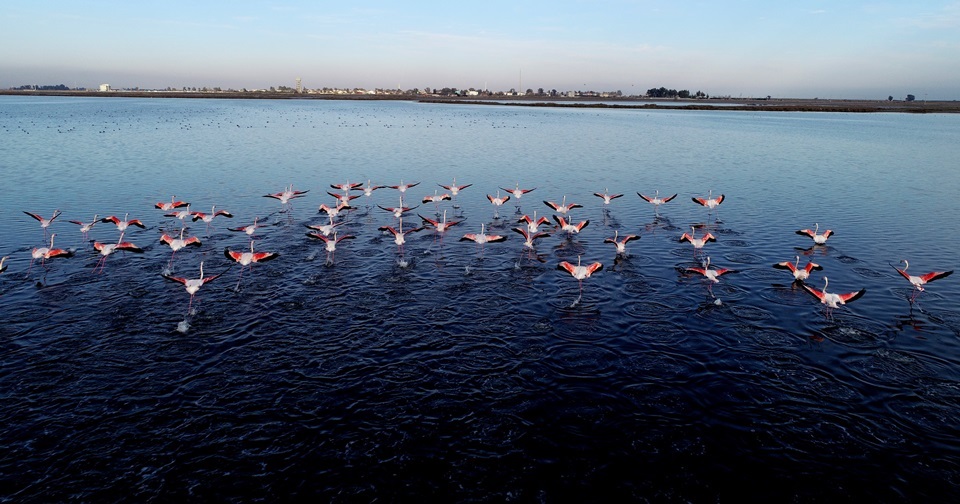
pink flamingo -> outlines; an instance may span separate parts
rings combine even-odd
[[[604,205],[609,205],[613,199],[619,198],[623,196],[623,194],[608,194],[606,187],[603,193],[596,192],[592,194],[603,199]]]
[[[612,238],[608,238],[604,239],[604,243],[611,243],[615,245],[617,256],[626,256],[626,244],[631,241],[640,239],[639,235],[630,234],[626,235],[621,239],[618,235],[618,230],[615,230],[615,236]]]
[[[55,219],[61,215],[61,211],[59,209],[54,211],[53,215],[48,219],[46,219],[37,214],[25,211],[22,212],[26,214],[39,221],[44,234],[45,239],[47,235],[47,228],[52,224]]]
[[[506,195],[502,197],[500,196],[500,192],[498,189],[496,197],[488,194],[487,199],[494,205],[495,209],[495,219],[499,218],[498,211],[497,209],[510,199],[510,195]]]
[[[255,235],[256,229],[260,228],[265,226],[258,224],[258,217],[255,218],[252,224],[242,227],[228,228],[229,231],[236,232],[242,232],[246,234],[253,240]]]
[[[638,196],[640,197],[649,203],[653,204],[655,209],[655,215],[659,215],[659,206],[672,200],[676,198],[677,194],[668,197],[662,198],[659,197],[659,190],[656,189],[655,196],[651,197],[637,192]]]
[[[799,256],[796,256],[796,261],[793,263],[785,261],[774,264],[773,267],[779,269],[785,269],[791,271],[795,282],[802,282],[808,279],[812,270],[822,270],[822,266],[809,260],[805,267],[801,268],[799,266]]]
[[[525,222],[527,227],[528,232],[533,233],[537,233],[540,225],[545,224],[549,224],[549,220],[545,217],[542,216],[538,218],[535,210],[532,218],[527,215],[522,216],[517,222]]]
[[[200,240],[196,237],[183,238],[185,228],[181,228],[179,237],[174,237],[164,233],[160,236],[160,241],[168,245],[172,250],[170,261],[172,264],[172,261],[176,252],[189,246],[199,247],[201,244]]]
[[[813,239],[815,245],[821,245],[825,244],[827,240],[834,232],[831,230],[826,230],[822,233],[819,233],[819,224],[815,222],[815,226],[814,230],[806,229],[799,230],[794,233],[801,235],[807,236]]]
[[[88,223],[85,223],[81,221],[72,220],[67,221],[74,224],[80,226],[80,231],[84,240],[88,240],[88,233],[97,222],[100,222],[97,214],[95,214],[92,221]]]
[[[355,236],[347,234],[338,237],[336,231],[334,231],[333,236],[329,237],[318,233],[307,233],[308,237],[324,241],[325,243],[325,249],[327,253],[327,264],[333,264],[337,245],[342,241],[348,239],[354,239]]]
[[[116,225],[122,239],[125,232],[130,226],[135,226],[145,230],[146,226],[138,219],[128,219],[129,214],[128,212],[122,220],[115,216],[111,216],[101,219],[101,222],[110,222]]]
[[[566,196],[564,195],[561,203],[560,204],[550,201],[544,200],[544,203],[551,208],[556,212],[563,214],[567,214],[571,210],[575,208],[579,208],[583,206],[575,203],[566,204]]]
[[[679,241],[681,242],[688,241],[694,248],[694,252],[695,254],[702,250],[706,243],[716,240],[715,236],[708,232],[703,235],[699,238],[695,238],[695,228],[691,227],[691,233],[683,233]]]
[[[190,294],[190,301],[188,305],[188,314],[192,307],[192,303],[196,294],[201,287],[207,283],[214,280],[223,274],[219,274],[205,277],[203,270],[203,263],[201,260],[200,267],[200,274],[199,278],[193,279],[189,279],[182,277],[178,277],[166,274],[162,274],[163,278],[183,284],[185,286],[185,290]]]
[[[564,261],[558,264],[557,269],[565,271],[578,281],[579,291],[579,295],[574,304],[575,305],[579,302],[582,297],[582,281],[598,271],[602,270],[603,266],[599,261],[585,266],[581,264],[581,256],[578,255],[578,260],[577,265]]]
[[[273,252],[254,252],[254,242],[250,241],[250,252],[242,252],[232,251],[228,248],[224,248],[224,256],[229,259],[241,265],[237,286],[238,288],[244,268],[248,267],[251,271],[254,263],[266,262],[279,257],[279,253]]]
[[[143,253],[142,249],[132,243],[122,241],[122,235],[117,243],[106,244],[94,241],[93,245],[94,249],[100,253],[101,257],[94,268],[93,272],[96,272],[99,266],[100,273],[103,273],[106,259],[111,254],[118,250],[128,251],[136,253]]]
[[[553,217],[557,224],[560,230],[568,233],[568,235],[579,234],[582,229],[589,225],[590,220],[585,220],[578,223],[574,224],[572,220],[568,220],[560,216],[554,215]]]
[[[50,238],[50,243],[49,247],[44,247],[34,248],[31,253],[32,258],[28,273],[32,266],[33,262],[37,259],[41,259],[41,265],[46,269],[45,262],[46,260],[60,257],[70,257],[74,254],[67,250],[59,248],[54,248],[54,239],[56,235],[55,233],[51,233]]]
[[[904,268],[902,269],[892,265],[897,272],[906,279],[914,288],[913,296],[910,298],[911,302],[915,300],[918,295],[925,290],[924,288],[925,284],[948,276],[952,274],[954,270],[946,271],[936,271],[920,275],[911,275],[906,272],[909,267],[909,262],[905,259],[899,261],[904,264]]]
[[[265,195],[262,197],[267,197],[276,199],[280,201],[282,209],[281,212],[288,210],[291,204],[291,200],[297,198],[301,197],[310,190],[293,190],[293,184],[292,184],[284,188],[284,190],[280,192]]]
[[[189,202],[180,201],[176,200],[176,196],[172,196],[170,202],[159,202],[155,204],[155,208],[165,211],[170,211],[174,210],[178,208],[189,206]]]
[[[826,291],[828,284],[828,278],[824,276],[824,287],[822,291],[808,285],[806,283],[802,284],[803,288],[812,295],[818,298],[820,302],[830,308],[835,308],[858,299],[865,294],[865,289],[860,289],[859,291],[842,294],[830,293]]]

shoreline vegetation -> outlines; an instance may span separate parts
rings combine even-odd
[[[49,90],[0,90],[0,96],[54,96],[140,98],[259,99],[315,100],[386,100],[415,101],[425,103],[543,107],[668,110],[765,111],[802,112],[839,112],[862,113],[884,112],[903,113],[960,113],[960,101],[823,99],[800,99],[782,98],[748,99],[729,98],[687,99],[628,97],[556,97],[530,96],[454,97],[418,94],[335,94],[241,91],[196,92],[190,91],[125,91],[119,90],[101,91]]]

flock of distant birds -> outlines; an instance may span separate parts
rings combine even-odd
[[[404,229],[403,218],[419,206],[406,207],[403,199],[410,188],[417,186],[420,182],[385,186],[357,183],[331,184],[331,188],[341,192],[327,192],[336,199],[335,205],[320,204],[318,211],[328,216],[328,223],[321,225],[310,224],[307,236],[323,242],[330,263],[339,243],[356,237],[348,234],[339,234],[338,228],[345,223],[344,214],[352,208],[351,201],[363,195],[370,197],[375,190],[389,188],[399,191],[399,205],[395,207],[377,206],[393,215],[399,225],[379,226],[380,231],[391,234],[401,254],[408,234],[430,228],[441,234],[463,221],[447,220],[446,209],[440,216],[439,205],[442,201],[454,200],[460,192],[473,184],[458,185],[455,178],[451,185],[437,184],[447,192],[422,197],[421,204],[437,204],[437,219],[417,215],[422,221],[422,226]],[[534,251],[538,239],[549,236],[550,232],[541,230],[541,225],[572,237],[589,224],[589,220],[574,222],[569,216],[570,211],[583,205],[567,202],[565,196],[558,202],[543,200],[553,212],[554,225],[544,216],[524,215],[516,222],[525,224],[511,229],[522,236],[524,249]],[[69,220],[79,228],[85,240],[96,223],[112,223],[119,232],[119,240],[108,243],[93,241],[93,247],[100,257],[93,271],[102,273],[108,256],[118,251],[143,252],[143,248],[123,239],[130,226],[146,228],[140,219],[129,219],[129,213],[122,218],[111,216],[100,218],[98,214],[89,222]],[[832,309],[858,299],[865,294],[865,289],[846,293],[827,292],[829,279],[823,276],[823,290],[806,284],[813,270],[822,270],[821,266],[811,261],[801,267],[798,255],[795,261],[778,262],[773,267],[790,271],[796,283],[826,306]],[[254,250],[255,232],[262,226],[256,217],[251,225],[227,229],[234,232],[243,232],[251,238],[249,251],[224,249],[224,255],[243,269],[279,257],[277,252],[258,252]],[[190,204],[174,197],[168,202],[157,202],[155,208],[166,212],[164,216],[181,220],[202,221],[209,227],[216,217],[234,217],[231,213],[213,206],[209,213],[190,210]],[[909,262],[901,259],[902,267],[890,265],[913,286],[912,304],[928,283],[949,276],[953,271],[935,271],[921,275],[908,274]],[[189,314],[195,295],[203,285],[220,277],[223,273],[205,276],[202,261],[198,278],[189,278],[162,272],[164,278],[183,285],[190,297]],[[49,246],[33,247],[28,273],[37,259],[45,269],[47,260],[73,256],[73,251],[54,247],[55,232],[49,235]],[[600,261],[582,265],[578,255],[577,264],[563,260],[556,266],[578,280],[582,297],[582,282],[604,267]],[[196,236],[184,237],[185,223],[177,234],[161,234],[160,241],[172,248],[171,264],[177,251],[202,244]],[[518,182],[514,189],[500,187],[496,194],[486,196],[496,210],[512,198],[518,200],[535,189],[521,189]],[[719,282],[721,276],[736,271],[728,268],[713,269],[707,256],[700,267],[682,268],[687,272],[701,275],[711,283]],[[291,184],[280,192],[263,195],[281,202],[281,212],[289,211],[292,200],[302,197],[310,190],[295,190]],[[690,233],[683,233],[678,241],[691,243],[696,257],[709,242],[716,241],[716,237],[707,231],[697,237],[695,226]],[[507,236],[487,233],[482,223],[479,233],[466,233],[459,239],[475,242],[482,249],[484,244],[505,241]],[[811,238],[815,246],[823,246],[834,233],[830,228],[821,232],[817,223],[813,229],[801,229],[795,233]],[[626,244],[641,237],[635,234],[620,235],[616,230],[614,236],[603,240],[614,245],[618,258],[627,255]],[[711,190],[706,197],[692,197],[693,202],[712,211],[725,201],[724,194],[714,197]],[[57,209],[48,219],[32,212],[23,212],[39,222],[46,243],[48,230],[61,213]],[[660,206],[675,199],[677,194],[661,198],[658,191],[652,196],[637,193],[640,198],[653,205],[658,216]],[[607,205],[624,194],[611,194],[605,191],[593,193]],[[0,274],[6,270],[8,255],[0,258]]]

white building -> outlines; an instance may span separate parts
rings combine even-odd
[[[100,84],[99,89],[100,92],[106,92],[111,91],[111,86],[108,84]]]

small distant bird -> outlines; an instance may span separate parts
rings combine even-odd
[[[831,308],[835,308],[858,299],[865,294],[865,289],[860,289],[859,291],[842,294],[829,293],[826,291],[828,284],[828,278],[824,276],[824,287],[822,291],[810,286],[806,283],[802,284],[803,288],[812,295],[818,298],[821,303]]]
[[[549,219],[542,216],[538,218],[535,210],[532,218],[527,215],[523,215],[517,222],[525,222],[527,227],[528,232],[533,233],[537,233],[538,229],[541,224],[549,224]]]
[[[560,204],[550,201],[544,200],[543,202],[552,209],[556,212],[563,214],[567,214],[571,210],[575,208],[579,208],[583,206],[575,203],[566,204],[566,196],[564,195]]]
[[[615,245],[617,254],[621,256],[626,255],[626,244],[631,241],[640,239],[640,235],[629,234],[624,236],[621,240],[618,235],[618,230],[615,230],[615,236],[612,238],[608,238],[604,239],[604,243],[611,243]]]
[[[172,196],[170,202],[159,202],[155,204],[155,208],[165,211],[171,211],[177,208],[185,207],[189,205],[189,202],[180,201],[176,200],[176,196]]]
[[[790,270],[793,275],[795,282],[802,282],[808,279],[812,270],[822,270],[822,267],[818,264],[811,261],[808,261],[807,265],[803,268],[799,268],[799,256],[796,256],[796,261],[793,263],[786,261],[780,262],[773,265],[774,268]]]
[[[909,281],[914,288],[914,292],[911,301],[915,300],[918,295],[925,290],[924,288],[925,284],[948,276],[952,274],[954,270],[946,271],[936,271],[921,275],[911,275],[906,272],[909,267],[909,262],[905,259],[899,261],[904,264],[904,268],[901,269],[893,265],[894,269],[902,276]]]
[[[707,232],[699,238],[695,238],[695,228],[691,227],[691,233],[683,233],[679,241],[682,242],[686,241],[693,245],[695,254],[699,251],[709,242],[717,240],[711,233]]]
[[[115,216],[111,216],[101,219],[101,222],[110,222],[115,224],[120,233],[121,240],[126,230],[131,226],[135,226],[144,229],[146,226],[138,219],[128,219],[129,214],[128,212],[122,220]]]
[[[608,194],[606,187],[603,193],[597,192],[593,193],[594,195],[603,199],[604,205],[609,205],[612,200],[623,196],[623,194]]]
[[[715,209],[718,206],[724,201],[725,197],[723,194],[715,198],[712,197],[712,188],[708,194],[708,198],[691,197],[694,202],[711,210]]]
[[[88,233],[96,223],[101,221],[98,218],[99,216],[95,214],[92,221],[88,223],[85,223],[81,221],[73,220],[67,221],[74,224],[80,226],[80,231],[84,240],[88,239]]]
[[[95,273],[99,267],[100,273],[104,272],[104,268],[107,257],[118,250],[134,252],[135,253],[143,253],[143,250],[139,247],[132,243],[122,241],[122,235],[118,243],[111,243],[107,244],[94,241],[93,245],[94,249],[98,251],[101,256],[93,270]]]
[[[640,197],[649,203],[654,204],[655,212],[658,216],[659,206],[672,200],[677,197],[677,194],[668,197],[662,198],[659,197],[659,190],[656,189],[655,196],[651,197],[637,192],[638,196]]]
[[[216,279],[222,275],[223,273],[211,276],[204,276],[203,267],[203,263],[201,260],[200,267],[200,274],[199,278],[193,279],[189,279],[182,277],[178,277],[166,274],[162,274],[163,278],[183,284],[186,290],[190,295],[190,302],[188,306],[188,312],[190,311],[195,295],[201,287],[207,283]]]
[[[50,243],[49,247],[44,247],[34,248],[31,253],[32,258],[28,272],[32,266],[33,262],[37,259],[41,259],[41,265],[46,269],[45,262],[46,260],[60,257],[70,257],[74,254],[67,250],[59,248],[54,248],[54,239],[57,233],[52,233],[50,236]]]
[[[560,216],[554,215],[553,217],[561,231],[566,232],[570,235],[577,234],[584,228],[588,226],[590,222],[588,219],[575,224],[572,221]]]
[[[715,283],[719,283],[719,277],[728,273],[736,273],[736,270],[724,268],[718,269],[710,269],[710,257],[708,256],[703,266],[703,267],[684,268],[685,270],[703,275],[707,279]]]
[[[815,226],[814,230],[806,229],[799,230],[794,233],[810,237],[816,245],[821,245],[825,244],[827,240],[834,232],[831,230],[826,230],[822,233],[818,233],[819,228],[819,224],[815,222]]]
[[[44,234],[44,238],[46,238],[47,232],[47,228],[52,224],[55,219],[61,215],[61,211],[59,209],[54,211],[53,215],[48,219],[46,219],[37,214],[25,211],[22,212],[26,214],[39,221]]]

